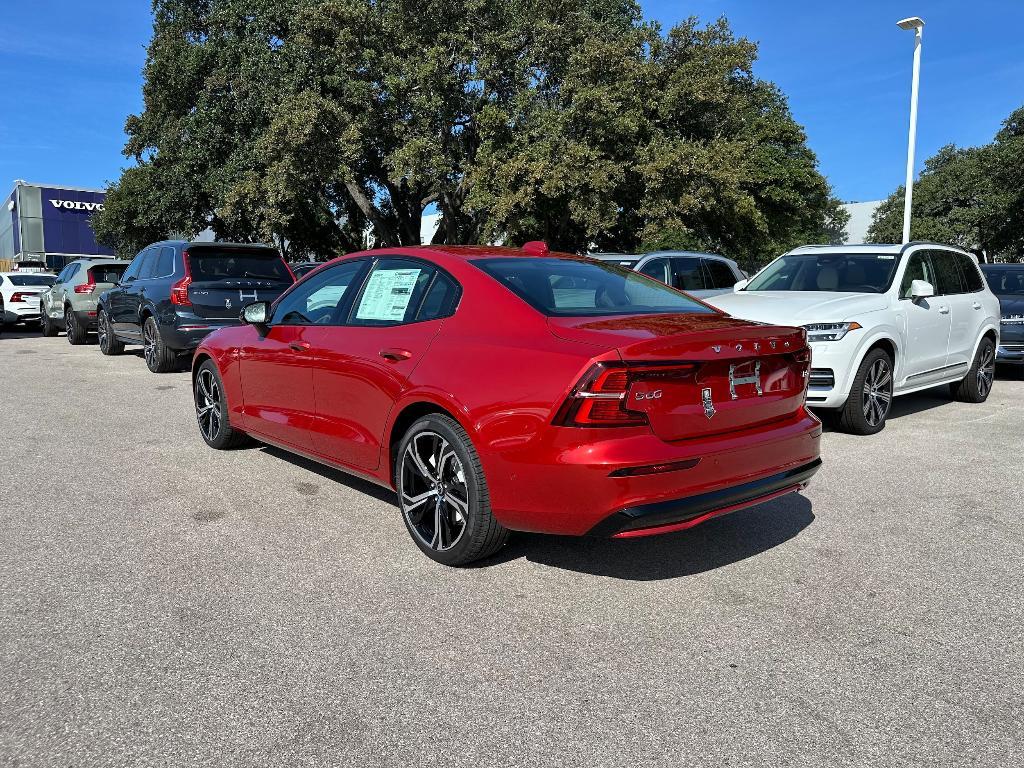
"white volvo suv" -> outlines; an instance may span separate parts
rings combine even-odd
[[[733,293],[706,300],[739,319],[806,327],[813,352],[807,401],[809,405],[838,412],[840,428],[856,434],[871,434],[883,429],[893,396],[947,384],[956,398],[968,402],[984,402],[992,388],[999,335],[1000,303],[988,287],[973,256],[954,247],[916,241],[904,245],[803,246],[783,255],[748,280],[737,283]]]

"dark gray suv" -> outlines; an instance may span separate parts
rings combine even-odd
[[[272,302],[294,282],[294,277],[276,249],[265,245],[165,241],[148,246],[133,259],[117,286],[100,295],[97,319],[100,351],[106,355],[120,354],[126,344],[142,344],[147,365],[152,372],[164,372],[176,369],[180,355],[191,353],[204,337],[218,328],[240,324],[239,315],[247,304],[259,301]]]

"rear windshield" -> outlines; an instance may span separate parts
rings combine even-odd
[[[892,283],[899,260],[897,254],[847,253],[811,254],[789,254],[778,259],[753,278],[743,291],[806,291],[872,293],[885,293]]]
[[[269,250],[264,252],[249,250],[220,250],[203,248],[189,251],[189,265],[192,282],[200,282],[244,278],[287,283],[294,282],[283,260],[276,251]]]
[[[711,309],[657,281],[614,264],[554,257],[536,258],[477,259],[474,264],[544,314],[551,316],[603,316],[629,314],[674,313],[714,313]]]
[[[1004,296],[1024,296],[1024,265],[989,265],[985,264],[980,266],[993,293]]]
[[[94,283],[118,283],[128,265],[127,263],[122,265],[98,265],[89,268],[88,272]]]
[[[19,274],[17,275],[8,275],[8,278],[14,286],[52,286],[55,281],[55,276],[51,275],[31,274]]]

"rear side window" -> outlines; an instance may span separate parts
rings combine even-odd
[[[427,320],[450,316],[454,311],[458,298],[458,287],[455,282],[443,274],[437,273],[428,289],[416,316],[416,320]]]
[[[672,257],[673,275],[673,286],[681,290],[703,290],[707,288],[701,263],[702,259],[695,257]]]
[[[940,295],[951,295],[965,292],[965,287],[962,281],[960,269],[958,267],[953,253],[948,251],[931,251],[931,260],[935,271],[936,281],[936,293]]]
[[[984,282],[979,267],[971,257],[965,254],[957,253],[953,253],[954,258],[960,267],[966,291],[969,292],[975,292],[983,290],[984,286]]]
[[[704,259],[704,265],[710,278],[710,287],[715,289],[732,288],[737,280],[729,266],[725,262],[714,259]]]
[[[373,269],[366,280],[353,312],[352,321],[357,324],[379,325],[412,322],[435,273],[433,268],[421,262],[399,259],[381,259]]]
[[[653,279],[608,263],[566,258],[517,258],[482,259],[471,262],[542,313],[551,316],[608,316],[628,314],[682,313],[714,313],[711,309]]]
[[[275,250],[237,249],[203,248],[187,251],[192,282],[211,282],[228,279],[244,278],[290,284],[294,279],[280,256]]]
[[[174,248],[170,246],[164,246],[160,248],[159,253],[154,262],[151,276],[154,278],[163,278],[172,277],[174,273]]]

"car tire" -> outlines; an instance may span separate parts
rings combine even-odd
[[[119,355],[123,353],[125,348],[124,343],[117,339],[113,332],[109,317],[103,309],[99,309],[98,314],[97,322],[99,346],[101,353],[108,356]]]
[[[479,457],[467,433],[457,421],[444,414],[430,414],[416,421],[402,437],[395,460],[394,481],[404,522],[413,540],[422,552],[435,561],[450,566],[462,566],[487,557],[502,549],[510,534],[494,517],[491,510],[488,486]]]
[[[144,320],[143,331],[144,357],[150,371],[156,373],[165,373],[175,370],[177,366],[177,356],[175,352],[167,347],[161,335],[156,321],[153,316],[149,316]]]
[[[40,323],[41,334],[45,337],[54,337],[58,335],[59,330],[52,321],[47,312],[44,309],[41,314]]]
[[[893,392],[893,362],[888,353],[881,349],[877,348],[869,351],[862,361],[856,375],[847,401],[839,413],[838,425],[841,430],[850,434],[863,435],[872,435],[882,430],[891,407]]]
[[[193,391],[197,422],[204,441],[211,447],[218,450],[228,450],[244,444],[250,441],[247,435],[231,426],[228,418],[229,408],[227,397],[219,372],[213,361],[208,359],[201,364],[196,371],[193,383]]]
[[[64,314],[66,336],[69,343],[76,346],[85,344],[87,340],[87,332],[80,324],[75,314],[71,308],[67,307]]]
[[[991,392],[995,375],[995,362],[996,350],[993,342],[990,338],[984,337],[979,345],[969,372],[961,381],[951,385],[951,395],[958,401],[969,403],[980,403],[985,401]]]

